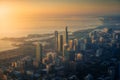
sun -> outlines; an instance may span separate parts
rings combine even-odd
[[[0,17],[4,18],[8,13],[9,15],[10,9],[9,7],[4,5],[0,5]]]
[[[0,31],[1,33],[5,33],[9,31],[10,29],[9,25],[10,21],[10,10],[9,6],[4,5],[0,5]]]

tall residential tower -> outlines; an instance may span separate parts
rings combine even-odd
[[[37,42],[36,51],[36,60],[41,63],[42,63],[42,44],[38,43]]]
[[[55,31],[55,50],[58,51],[58,31]]]
[[[68,44],[68,27],[66,25],[65,31],[64,40],[64,44]]]
[[[63,35],[59,35],[58,38],[58,50],[59,52],[63,52]]]

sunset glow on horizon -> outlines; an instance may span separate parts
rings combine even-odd
[[[43,23],[39,21],[46,20],[56,20],[53,18],[61,18],[63,21],[66,17],[67,18],[71,20],[78,19],[76,18],[72,18],[70,17],[79,16],[90,16],[97,15],[95,16],[104,15],[111,15],[120,14],[120,8],[119,10],[120,4],[119,6],[120,2],[119,0],[105,0],[107,1],[101,0],[95,0],[97,1],[91,0],[44,0],[46,1],[38,0],[15,0],[17,1],[11,0],[1,0],[0,3],[0,34],[6,34],[10,32],[16,32],[20,30],[21,31],[27,29],[32,29],[37,28],[47,23]],[[48,24],[46,25],[50,25],[52,24]]]

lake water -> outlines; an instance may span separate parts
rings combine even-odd
[[[55,30],[60,31],[64,31],[65,27],[68,26],[69,31],[73,32],[74,31],[85,29],[92,28],[94,28],[100,25],[102,25],[102,22],[100,20],[100,16],[99,18],[97,17],[80,17],[78,18],[77,18],[73,19],[75,18],[69,19],[70,18],[66,19],[54,19],[45,21],[45,20],[39,22],[40,25],[41,26],[34,29],[32,28],[33,29],[19,30],[16,32],[6,33],[8,34],[4,36],[3,34],[0,34],[1,35],[0,37],[7,37],[9,36],[14,37],[18,37],[25,36],[29,34],[38,34],[53,33]],[[0,40],[0,51],[4,51],[6,50],[13,49],[16,48],[11,45],[12,43],[8,41],[4,41]]]

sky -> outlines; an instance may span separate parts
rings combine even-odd
[[[0,32],[6,34],[9,32],[14,31],[26,29],[31,28],[35,28],[35,26],[41,26],[39,25],[38,25],[40,20],[52,20],[54,18],[61,19],[66,19],[66,18],[71,20],[78,19],[72,16],[85,16],[102,15],[113,15],[120,14],[120,0],[0,0]],[[68,18],[71,17],[73,18]]]

